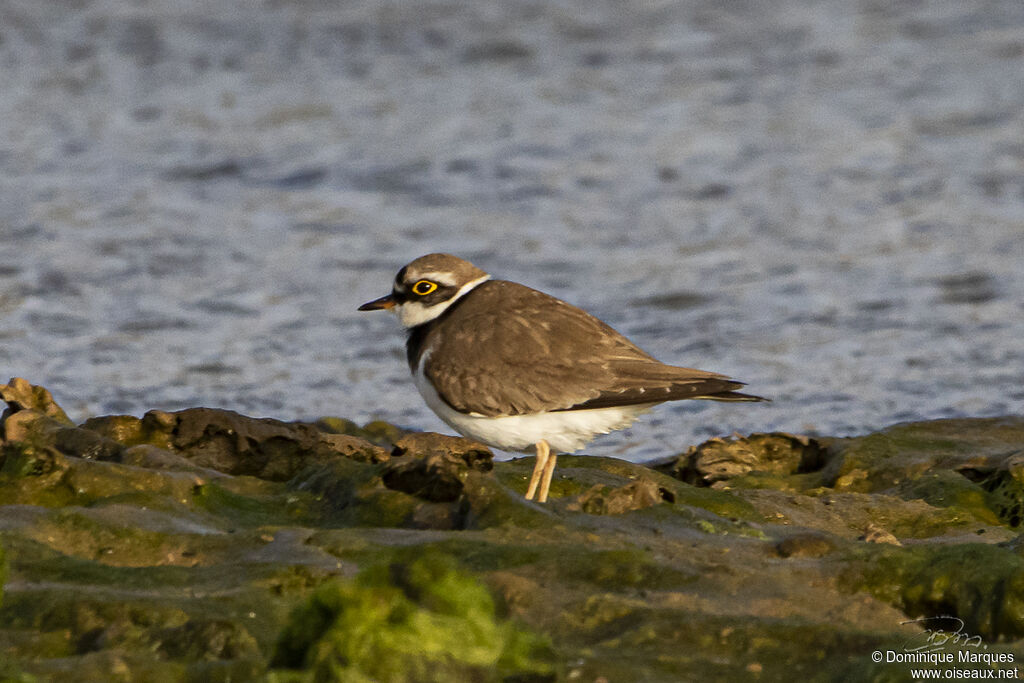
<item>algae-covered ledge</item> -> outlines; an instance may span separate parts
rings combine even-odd
[[[910,666],[873,661],[874,652],[903,652],[918,645],[1002,654],[1004,663],[957,663],[957,667],[1004,667],[1024,661],[1024,545],[1018,536],[1024,513],[1024,418],[946,420],[898,425],[855,439],[827,439],[775,433],[713,440],[650,467],[601,457],[562,457],[546,506],[522,500],[533,459],[494,462],[488,449],[471,441],[331,418],[311,424],[288,423],[207,409],[100,417],[75,425],[44,388],[16,378],[0,388],[6,407],[0,426],[0,536],[6,573],[0,609],[0,681],[148,680],[399,681],[708,680],[903,680]],[[960,634],[939,645],[935,633]]]

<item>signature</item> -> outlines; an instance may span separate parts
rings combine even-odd
[[[933,652],[942,650],[948,645],[988,649],[987,645],[983,643],[981,636],[964,633],[965,623],[961,618],[953,616],[934,616],[914,619],[901,622],[900,625],[918,624],[925,627],[924,631],[908,641],[904,645],[904,652]]]

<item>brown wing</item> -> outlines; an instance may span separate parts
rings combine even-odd
[[[490,281],[479,286],[438,323],[427,346],[431,350],[425,370],[441,397],[457,411],[492,416],[519,415],[548,411],[606,407],[692,398],[711,398],[721,400],[757,400],[730,396],[741,384],[715,373],[661,364],[603,322],[581,310],[541,292],[507,281]]]
[[[719,401],[768,401],[761,397],[734,391],[745,384],[716,373],[687,368],[660,364],[653,366],[649,364],[634,367],[624,364],[614,366],[617,373],[617,382],[614,389],[604,391],[597,397],[573,406],[569,409],[586,409],[650,403],[689,399],[703,399]]]

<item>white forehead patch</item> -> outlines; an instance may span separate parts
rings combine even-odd
[[[419,274],[418,279],[426,279],[445,286],[454,286],[458,283],[452,273],[448,272],[443,272],[431,271]]]

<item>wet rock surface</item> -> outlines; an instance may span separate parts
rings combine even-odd
[[[381,477],[385,486],[390,489],[407,493],[431,502],[454,502],[462,496],[466,477],[470,470],[486,472],[493,469],[492,454],[486,446],[466,439],[430,433],[408,435],[397,442],[392,451],[392,458],[384,468]]]
[[[746,437],[714,438],[696,446],[691,446],[686,453],[660,466],[663,471],[694,485],[709,486],[746,474],[793,474],[820,469],[824,446],[816,440],[803,436],[780,433],[756,433]]]
[[[0,388],[8,407],[0,427],[0,540],[7,573],[0,608],[0,680],[274,680],[584,680],[904,680],[910,669],[872,662],[871,654],[921,642],[948,622],[987,650],[1024,660],[1024,554],[1021,540],[1023,417],[959,419],[896,425],[862,437],[833,439],[771,433],[711,440],[655,467],[595,456],[562,456],[546,506],[523,500],[533,458],[494,462],[487,448],[457,437],[353,425],[339,418],[293,424],[210,408],[93,418],[76,427],[44,389],[16,379]],[[383,653],[402,653],[403,670],[389,669]]]

